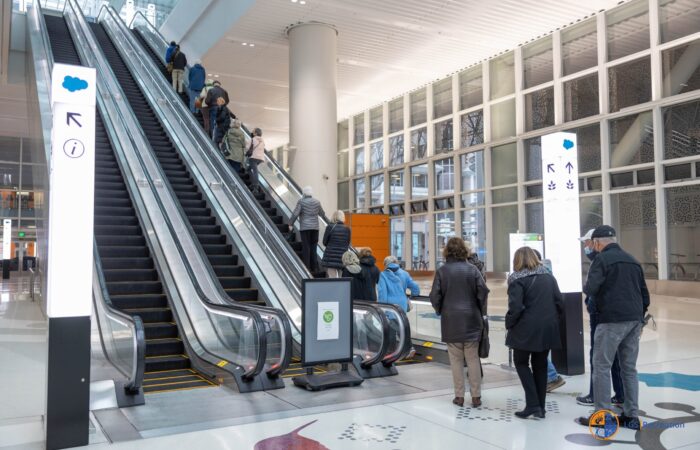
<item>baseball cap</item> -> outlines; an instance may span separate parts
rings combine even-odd
[[[595,228],[590,238],[597,238],[614,237],[616,236],[616,232],[614,228],[608,225],[602,225]]]
[[[592,236],[595,229],[589,229],[584,236],[583,236],[578,239],[582,242],[592,239]]]

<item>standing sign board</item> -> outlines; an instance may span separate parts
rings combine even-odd
[[[554,275],[557,279],[561,292],[566,293],[580,293],[582,289],[580,247],[579,191],[576,134],[560,132],[542,136],[543,205],[544,209],[545,249],[545,257],[551,261]]]
[[[336,362],[351,362],[353,354],[353,344],[352,340],[353,314],[349,279],[305,279],[302,283],[302,366],[308,366]]]
[[[90,337],[90,318],[92,307],[95,133],[96,75],[95,68],[54,64],[52,76],[51,100],[53,119],[49,183],[49,226],[47,272],[47,311],[49,318],[47,395],[45,427],[47,449],[54,449],[87,445],[89,433]]]
[[[575,133],[560,132],[542,136],[543,203],[544,211],[545,257],[551,261],[553,273],[563,294],[565,313],[561,325],[564,338],[562,350],[553,352],[553,362],[559,372],[568,375],[584,374],[581,258],[580,260],[580,230],[577,138]]]
[[[353,309],[351,295],[351,280],[347,278],[337,278],[333,279],[302,279],[302,349],[301,354],[302,366],[307,367],[307,374],[293,378],[294,385],[311,390],[320,390],[334,387],[353,386],[362,383],[363,379],[348,372],[347,365],[353,358]],[[342,371],[316,375],[312,373],[314,364],[343,363]]]
[[[515,253],[520,247],[529,247],[538,251],[540,255],[544,255],[544,243],[542,234],[532,233],[512,233],[509,235],[510,251],[510,272],[514,272],[513,265],[513,261]]]

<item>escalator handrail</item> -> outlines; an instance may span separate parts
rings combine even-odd
[[[128,374],[124,373],[118,365],[111,359],[102,339],[100,339],[105,357],[108,361],[128,378],[128,382],[125,386],[125,389],[135,393],[140,391],[143,385],[145,370],[145,358],[146,354],[145,333],[145,329],[142,319],[138,316],[131,316],[120,311],[113,306],[107,288],[98,248],[96,240],[93,240],[94,267],[96,280],[99,285],[99,293],[102,298],[103,305],[110,316],[120,319],[128,323],[133,324],[135,338],[133,344],[133,351],[134,355],[132,373]],[[100,336],[102,336],[101,326],[98,314],[96,312],[97,324],[100,329]],[[95,294],[93,292],[93,300],[98,301]]]
[[[224,300],[223,304],[229,304],[235,307],[244,307],[244,308],[257,311],[262,314],[273,316],[281,328],[280,332],[283,333],[284,347],[284,351],[278,364],[272,365],[267,374],[272,377],[276,376],[283,372],[288,367],[291,362],[292,336],[291,328],[284,313],[279,309],[267,306],[249,305],[244,305],[234,302],[230,302],[228,296],[223,289],[218,281],[211,284],[219,293],[220,298]],[[193,237],[195,234],[190,224],[186,220],[182,220],[184,227],[188,230],[192,243],[202,260],[206,262],[206,257],[199,241]],[[156,178],[168,185],[168,190],[172,191],[166,177],[160,164],[155,164]],[[111,15],[117,24],[123,24],[114,11],[107,6],[103,6],[98,15],[98,18],[102,17],[103,10]],[[216,278],[214,271],[209,264],[203,264],[204,269],[212,279]],[[171,203],[181,217],[184,217],[184,211],[179,203],[175,201]],[[166,219],[169,227],[174,231],[174,227],[170,221],[170,217],[166,213]],[[184,250],[178,243],[178,250],[184,255]],[[117,39],[112,38],[113,43],[117,48]],[[127,34],[126,39],[134,37]],[[159,202],[163,208],[162,203],[159,198]],[[154,176],[151,172],[149,176]],[[151,107],[157,107],[155,104]]]
[[[368,368],[377,363],[383,361],[389,348],[390,330],[388,320],[383,311],[381,311],[376,302],[363,301],[359,300],[353,300],[353,307],[357,307],[361,309],[371,310],[374,315],[378,316],[382,324],[382,343],[379,350],[377,352],[374,357],[362,360],[361,365],[364,368]]]
[[[246,214],[247,219],[254,230],[262,238],[259,229],[264,227],[273,243],[264,242],[265,246],[270,250],[272,258],[280,267],[284,275],[288,287],[299,299],[301,294],[300,287],[302,278],[312,278],[307,269],[303,266],[267,215],[263,214],[250,191],[237,177],[232,174],[229,166],[199,124],[195,123],[190,111],[181,100],[169,86],[164,86],[165,81],[160,74],[160,69],[156,67],[150,57],[146,56],[147,61],[142,64],[150,70],[146,71],[154,84],[166,98],[166,103],[170,105],[183,126],[183,130],[200,149],[200,156],[209,162],[212,171],[223,181],[222,185],[226,190],[228,195],[236,199]],[[135,38],[131,33],[124,32],[124,39],[130,42],[133,48],[145,52],[140,43],[134,42]],[[109,11],[118,23],[126,29],[113,8],[105,5],[104,9]],[[290,271],[289,261],[293,263],[298,261]],[[294,279],[288,279],[291,274]]]
[[[386,366],[389,366],[395,362],[404,358],[409,354],[412,345],[410,325],[406,312],[400,307],[396,305],[388,303],[384,303],[378,302],[377,307],[391,309],[399,320],[399,326],[403,336],[403,339],[395,352],[387,355],[386,356],[382,363]]]
[[[100,287],[98,292],[93,292],[93,302],[101,301],[108,316],[116,320],[121,320],[132,332],[133,357],[131,374],[124,371],[116,362],[111,360],[110,355],[105,346],[103,332],[99,320],[99,314],[95,314],[100,336],[100,342],[105,358],[128,379],[125,388],[131,392],[138,392],[143,385],[145,366],[145,330],[142,320],[138,317],[132,317],[114,308],[107,290],[99,256],[96,240],[93,240],[93,254],[94,261],[93,268],[97,275],[97,280]],[[34,35],[31,27],[36,25],[38,34],[41,38],[41,52],[46,58],[46,64],[44,76],[49,94],[51,77],[54,59],[40,1],[30,5],[29,18],[30,25],[29,36],[31,41]],[[42,130],[51,130],[52,124],[44,123],[44,119],[48,119],[49,111],[41,115]],[[51,146],[50,141],[45,141],[45,154],[48,168],[50,161]],[[38,60],[33,51],[35,63]],[[32,50],[34,46],[32,42]]]
[[[199,337],[197,338],[204,351],[218,359],[225,361],[233,366],[244,370],[243,378],[250,379],[261,372],[266,361],[265,355],[267,347],[265,343],[266,338],[264,322],[257,311],[244,305],[222,305],[212,302],[205,296],[197,278],[193,273],[188,258],[184,255],[178,239],[172,234],[173,238],[180,256],[187,263],[183,265],[187,271],[191,284],[195,291],[200,302],[207,312],[229,317],[236,317],[239,312],[252,319],[259,341],[259,351],[257,360],[254,366],[246,370],[239,363],[221,357],[207,348]],[[113,72],[85,20],[81,10],[75,0],[67,0],[65,8],[71,8],[83,35],[82,42],[93,51],[93,56],[101,73],[100,78],[110,83],[109,89],[113,89],[112,96],[118,94],[125,98]],[[135,130],[127,124],[136,123],[133,111],[129,108],[124,110],[115,105],[115,110],[123,124],[131,131],[127,135],[133,149],[142,148],[147,141],[140,126]],[[140,151],[134,151],[144,173],[150,180],[149,186],[158,205],[159,209],[173,234],[172,224],[168,216],[163,214],[162,203],[155,187],[155,181],[151,178]],[[131,171],[123,170],[124,175],[133,183],[135,178]],[[103,120],[105,128],[112,129],[113,125],[109,120]],[[134,141],[134,134],[141,138],[141,145]],[[129,116],[130,121],[125,119],[125,113]],[[155,232],[155,239],[160,239]],[[192,317],[187,318],[192,323]],[[189,315],[185,306],[184,311]],[[98,97],[98,101],[102,101],[102,99]],[[196,336],[196,330],[192,329]],[[225,371],[228,364],[224,368]]]

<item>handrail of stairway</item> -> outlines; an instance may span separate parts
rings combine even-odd
[[[134,49],[140,49],[140,44],[135,45],[131,42],[134,38],[113,9],[107,6],[103,6],[98,17],[98,23],[106,24],[105,29],[119,52],[128,52],[128,49],[120,48],[124,44],[132,44]],[[291,353],[285,350],[291,350],[291,328],[287,322],[284,313],[278,309],[264,306],[255,306],[251,305],[250,308],[256,308],[261,314],[272,316],[284,333],[283,340],[287,343],[284,347],[285,352],[281,354],[281,360],[276,364],[271,364],[270,370],[266,372],[272,377],[278,375],[286,369],[291,361]],[[195,249],[204,260],[204,252],[196,238],[193,230],[186,220],[181,230],[190,233]],[[153,170],[161,180],[168,180],[159,164],[155,164]],[[227,303],[228,296],[218,283],[213,283],[214,289],[217,289],[220,296]],[[150,102],[155,111],[162,109],[161,100]],[[208,264],[204,264],[203,270],[208,271],[211,277],[215,278],[214,270]],[[173,202],[172,207],[178,211],[183,218],[184,212],[178,202]],[[150,92],[144,88],[146,99],[149,99]],[[173,141],[176,145],[180,142],[178,138],[174,136]],[[130,58],[123,57],[128,67]],[[192,170],[193,175],[198,179],[196,170]],[[105,20],[104,15],[109,17],[113,21]],[[224,223],[223,229],[229,224]],[[180,104],[179,97],[176,101]],[[114,33],[120,33],[119,37]],[[251,227],[256,230],[256,227]]]
[[[136,121],[132,110],[116,100],[125,101],[125,97],[110,67],[107,63],[75,0],[67,0],[64,14],[70,27],[75,27],[73,37],[80,44],[75,46],[90,63],[94,63],[101,75],[100,79],[104,82],[108,95],[98,95],[98,102],[107,102],[102,97],[110,99],[112,108],[103,107],[108,114],[114,113],[122,127],[117,131],[110,120],[103,120],[109,132],[120,138],[115,148],[119,161],[132,192],[141,192],[138,188],[147,188],[158,208],[149,208],[143,206],[150,216],[152,209],[159,212],[164,224],[168,219],[163,212],[158,192],[158,180],[152,179],[140,151],[134,150],[148,145],[142,130]],[[191,288],[210,321],[213,315],[219,316],[224,320],[251,320],[258,340],[257,348],[258,352],[255,364],[247,368],[228,358],[223,358],[205,346],[194,325],[187,306],[181,303],[184,312],[188,317],[193,336],[188,336],[185,332],[186,341],[193,349],[196,345],[200,350],[197,355],[212,365],[216,365],[224,371],[235,374],[238,367],[243,373],[241,377],[245,380],[251,379],[261,372],[266,361],[266,342],[265,325],[259,313],[253,309],[242,305],[223,305],[214,303],[205,296],[198,279],[194,275],[188,258],[177,245],[178,241],[171,228],[170,237],[173,241],[188,277]],[[157,242],[161,253],[168,243],[153,228],[153,224],[148,217],[149,225],[143,228],[152,234],[149,240],[153,244]],[[131,148],[132,156],[136,158],[136,166],[132,166],[124,152],[124,148]],[[170,261],[160,266],[170,277],[174,277]],[[132,197],[136,202],[145,202],[141,195]],[[143,171],[141,179],[134,174],[133,170]],[[91,48],[92,52],[86,52],[84,47]],[[227,348],[225,342],[220,340],[220,344]],[[122,149],[122,141],[127,143]],[[143,214],[138,215],[145,221]],[[179,284],[174,289],[180,290]],[[70,8],[70,14],[65,13]],[[127,166],[132,168],[126,171]],[[232,367],[229,371],[229,362]],[[71,19],[77,23],[72,24]]]
[[[381,362],[386,358],[389,347],[389,342],[391,338],[389,323],[387,318],[383,311],[378,307],[376,302],[353,300],[353,307],[356,308],[372,311],[373,315],[377,316],[382,324],[382,342],[380,348],[373,357],[367,359],[363,358],[361,364],[363,368],[368,368],[377,363]]]
[[[106,289],[97,251],[96,241],[93,241],[94,266],[93,271],[98,275],[93,277],[93,298],[102,349],[105,357],[127,380],[124,387],[127,394],[139,394],[143,383],[145,364],[145,332],[143,324],[139,317],[132,317],[123,313],[112,306],[109,295]],[[28,22],[28,34],[34,63],[40,112],[40,120],[44,139],[44,146],[47,168],[50,164],[52,117],[50,106],[50,99],[51,75],[54,59],[42,11],[41,5],[37,2],[30,6],[27,16]],[[125,368],[115,360],[115,355],[107,349],[105,341],[113,342],[117,339],[113,336],[108,339],[105,321],[122,324],[129,332],[131,343],[131,356],[130,367]],[[105,315],[101,321],[100,312]]]

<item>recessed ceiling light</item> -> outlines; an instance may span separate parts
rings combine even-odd
[[[242,44],[243,46],[247,46],[249,44],[247,42],[243,42]]]
[[[213,75],[210,73],[207,75],[211,77]]]
[[[297,3],[298,0],[291,0],[292,3]]]
[[[219,75],[217,74],[213,76],[215,77],[213,78],[219,78]]]
[[[252,43],[248,45],[251,47],[254,47],[256,45]]]
[[[299,3],[302,5],[305,5],[306,3],[306,1],[305,0],[301,0]]]

